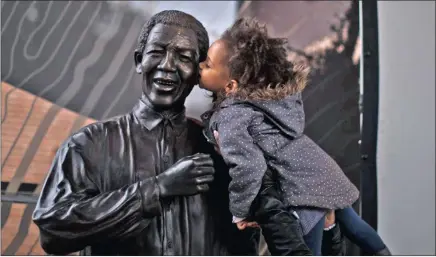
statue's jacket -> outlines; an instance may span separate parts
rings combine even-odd
[[[33,220],[40,230],[41,245],[48,254],[66,254],[78,251],[85,255],[257,255],[257,245],[258,231],[250,230],[239,231],[231,222],[231,215],[229,211],[228,186],[230,178],[226,166],[221,158],[204,139],[200,125],[185,117],[185,111],[166,117],[156,111],[142,98],[130,113],[107,120],[88,125],[68,138],[59,149],[51,167],[33,215]],[[155,176],[166,170],[181,158],[199,152],[211,154],[215,165],[215,178],[208,193],[184,197],[160,198]]]

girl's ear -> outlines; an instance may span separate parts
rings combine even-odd
[[[226,94],[228,94],[235,93],[238,89],[239,84],[238,83],[236,80],[232,80],[226,85],[225,90]]]

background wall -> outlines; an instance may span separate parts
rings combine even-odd
[[[380,80],[378,146],[377,152],[378,192],[378,224],[379,232],[394,255],[435,255],[435,33],[435,1],[378,1],[379,36]]]

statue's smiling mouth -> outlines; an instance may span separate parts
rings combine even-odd
[[[173,91],[178,85],[177,81],[174,80],[157,78],[158,79],[153,79],[154,87],[155,85],[156,89],[167,92]]]

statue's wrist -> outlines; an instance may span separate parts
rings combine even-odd
[[[138,182],[139,186],[139,193],[141,198],[142,211],[145,218],[150,218],[161,215],[162,210],[160,200],[160,193],[158,187],[156,183],[156,179],[150,178]]]
[[[157,176],[156,175],[155,179],[159,193],[159,197],[162,198],[164,198],[168,196],[167,193],[167,191],[164,185],[163,186],[162,178],[162,174],[161,174]]]

